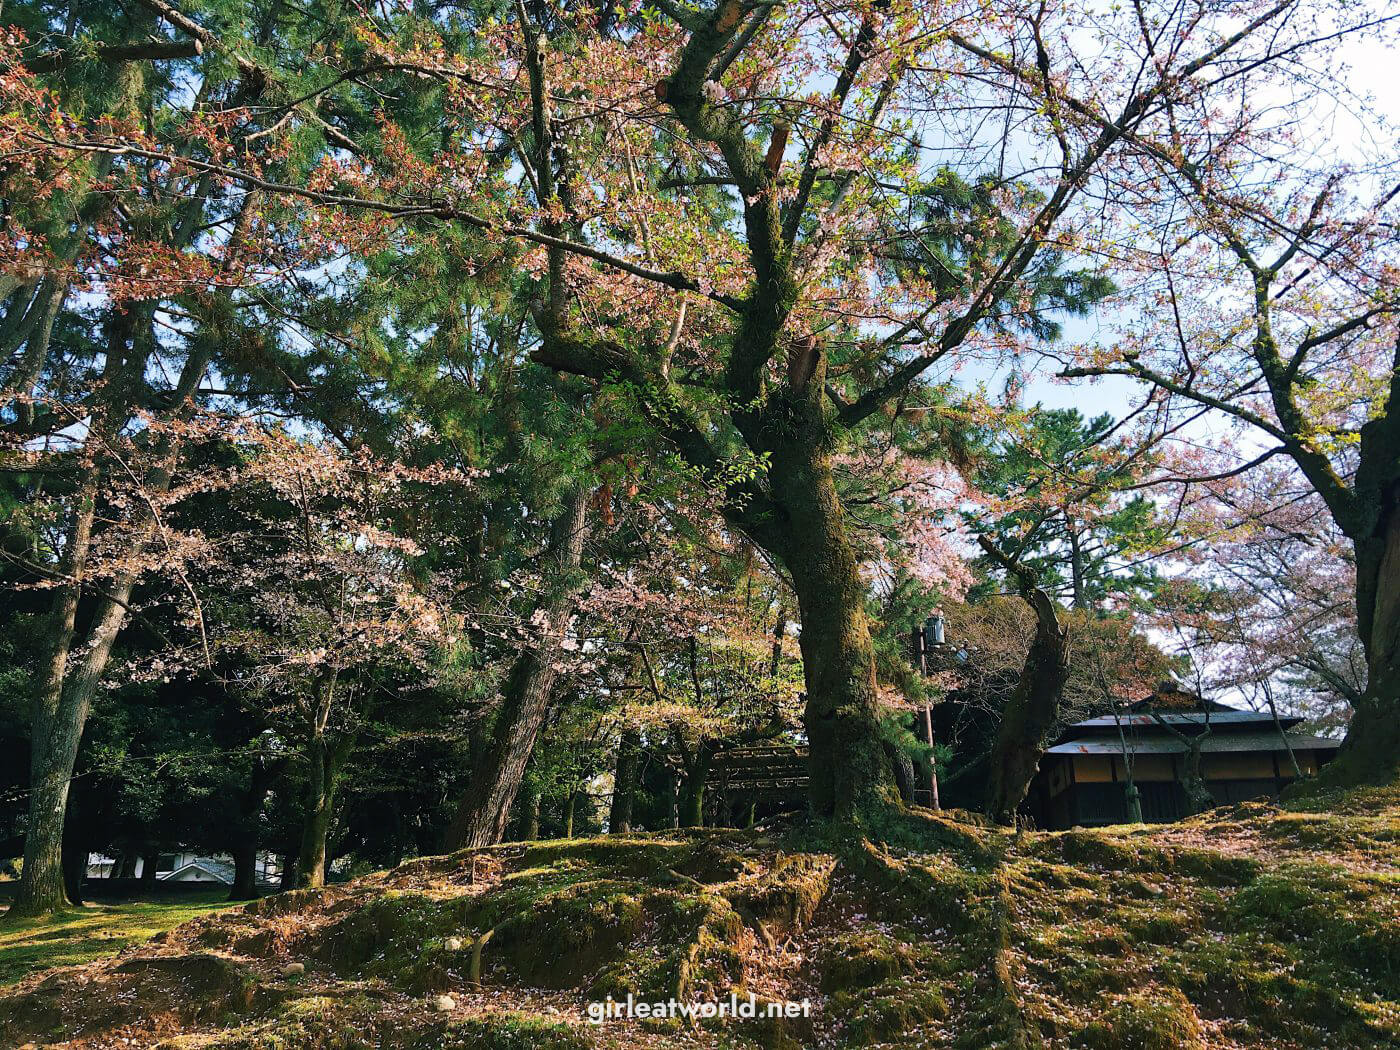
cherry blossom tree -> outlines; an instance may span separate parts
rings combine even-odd
[[[1251,432],[1236,458],[1196,470],[1202,485],[1283,458],[1290,459],[1348,545],[1355,576],[1355,626],[1367,663],[1365,691],[1354,697],[1351,730],[1324,778],[1341,785],[1392,777],[1400,751],[1400,483],[1400,328],[1397,324],[1395,189],[1369,190],[1377,179],[1395,179],[1389,168],[1352,176],[1343,168],[1301,172],[1290,166],[1284,179],[1260,184],[1256,176],[1275,157],[1267,152],[1242,162],[1221,145],[1143,141],[1142,154],[1157,180],[1180,191],[1183,217],[1161,231],[1161,296],[1171,309],[1165,321],[1128,333],[1116,347],[1066,370],[1070,376],[1120,375],[1148,384],[1155,396],[1196,412],[1206,411]],[[1349,572],[1331,576],[1348,587]]]
[[[218,594],[218,610],[211,628],[214,649],[239,670],[230,686],[262,709],[286,740],[295,743],[305,767],[306,797],[295,884],[307,888],[324,884],[327,838],[345,768],[388,672],[427,680],[462,636],[462,618],[450,609],[448,584],[415,568],[423,549],[398,523],[413,512],[414,492],[468,481],[459,471],[416,468],[258,428],[237,436],[239,461],[227,483],[225,508],[234,524],[217,542],[218,557],[203,569],[202,582]]]

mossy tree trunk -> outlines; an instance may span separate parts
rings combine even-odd
[[[715,752],[713,743],[702,739],[693,748],[688,744],[682,732],[678,729],[674,735],[683,775],[679,780],[676,805],[676,827],[703,827],[704,823],[705,792]]]
[[[681,779],[677,770],[668,764],[666,771],[665,788],[666,814],[666,826],[673,829],[680,828],[680,787]]]
[[[856,822],[891,801],[891,772],[885,757],[879,723],[874,646],[866,611],[866,585],[854,550],[832,468],[831,452],[834,441],[823,405],[826,370],[824,355],[812,342],[795,347],[790,355],[786,388],[774,397],[774,410],[783,420],[772,432],[770,482],[775,513],[753,536],[788,569],[798,602],[806,698],[803,720],[808,740],[811,772],[810,807],[817,817]]]
[[[703,777],[693,777],[686,780],[681,791],[678,822],[680,827],[704,827],[705,782]]]
[[[901,753],[891,746],[887,748],[887,754],[891,763],[897,788],[901,799],[907,804],[912,804],[914,800],[915,780],[915,769],[913,760],[909,755]]]
[[[1202,771],[1202,746],[1209,733],[1202,733],[1191,737],[1188,741],[1188,748],[1184,758],[1181,781],[1185,797],[1187,814],[1196,814],[1205,812],[1215,807],[1216,802]]]
[[[338,675],[329,670],[323,677],[310,733],[306,742],[307,782],[300,843],[295,866],[295,886],[300,889],[321,887],[325,885],[328,840],[338,791],[345,765],[353,749],[354,741],[352,734],[332,732],[328,727]]]
[[[478,763],[443,839],[446,850],[488,846],[502,841],[511,809],[520,789],[538,732],[546,717],[556,675],[556,657],[572,617],[579,584],[578,573],[588,532],[586,519],[587,493],[581,488],[573,490],[551,528],[551,536],[542,560],[551,575],[550,592],[543,606],[544,629],[538,638],[518,655],[503,687],[501,705],[492,727],[491,744],[482,763]]]
[[[738,322],[721,387],[734,405],[730,421],[751,452],[769,460],[763,478],[727,484],[725,511],[729,521],[788,569],[799,601],[807,695],[804,714],[812,772],[811,808],[818,817],[849,820],[884,803],[889,773],[881,748],[876,701],[874,649],[865,615],[865,593],[830,465],[835,443],[825,385],[825,361],[814,336],[784,331],[800,293],[792,242],[817,176],[804,173],[799,196],[785,220],[779,189],[779,174],[788,128],[777,128],[765,154],[727,110],[711,105],[703,95],[708,72],[732,41],[742,10],[728,1],[688,25],[692,33],[661,93],[679,122],[694,139],[714,145],[724,157],[744,201],[743,222],[753,272],[752,291],[737,308]],[[645,394],[640,411],[691,465],[702,471],[722,472],[725,458],[712,443],[707,427],[688,415],[685,401],[667,374],[666,354],[632,355],[627,348],[570,327],[562,309],[564,250],[551,248],[551,309],[542,317],[543,339],[534,360],[558,370],[605,380],[618,374],[634,381]],[[526,33],[534,108],[537,170],[553,173],[568,163],[554,152],[541,33],[531,27]],[[871,47],[873,26],[862,26],[837,90],[844,96]],[[770,362],[787,352],[787,381],[769,385]],[[551,196],[554,186],[541,179],[540,193]],[[692,820],[697,792],[687,789]]]
[[[1205,812],[1215,807],[1216,803],[1202,770],[1202,759],[1203,745],[1213,732],[1209,707],[1203,703],[1200,709],[1205,718],[1200,732],[1188,733],[1179,728],[1160,713],[1153,711],[1153,717],[1158,726],[1176,738],[1185,748],[1180,777],[1187,815]]]
[[[1055,603],[1042,588],[1036,586],[1033,575],[1020,563],[1004,554],[984,536],[978,538],[985,551],[1005,568],[1036,615],[1035,632],[1019,679],[1004,712],[990,758],[986,812],[996,823],[1014,826],[1018,807],[1023,802],[1039,766],[1040,758],[1058,719],[1061,700],[1070,669],[1068,628],[1060,623]]]

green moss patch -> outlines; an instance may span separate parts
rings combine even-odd
[[[1102,1018],[1086,1026],[1082,1033],[1082,1045],[1097,1050],[1194,1050],[1205,1046],[1200,1020],[1190,1002],[1176,989],[1154,988],[1121,996],[1109,1006]]]
[[[525,1050],[589,1050],[594,1045],[590,1037],[581,1029],[562,1023],[515,1011],[504,1011],[461,1021],[431,1035],[430,1042],[422,1042],[415,1050]]]

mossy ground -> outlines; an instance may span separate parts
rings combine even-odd
[[[1109,1050],[1362,1048],[1400,1046],[1400,792],[1371,792],[1290,807],[1238,806],[1171,826],[1013,834],[952,815],[913,813],[873,842],[857,836],[706,831],[516,845],[423,860],[324,891],[276,896],[222,915],[198,919],[117,959],[28,979],[0,1000],[0,1046],[162,1047],[166,1050],[575,1050],[612,1047],[1055,1047]],[[587,1023],[586,1004],[607,995],[701,1000],[734,992],[767,1000],[811,999],[819,1011],[811,1020]]]
[[[0,908],[0,986],[11,984],[35,972],[61,965],[77,965],[109,956],[126,947],[145,942],[153,936],[206,913],[226,907],[227,888],[221,887],[205,893],[151,900],[116,903],[96,903],[69,909],[57,917],[41,919],[7,920]]]

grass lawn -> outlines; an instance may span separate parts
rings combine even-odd
[[[0,986],[13,983],[34,972],[56,966],[85,963],[112,954],[129,945],[142,941],[200,915],[226,906],[227,887],[207,892],[157,900],[91,904],[46,918],[10,921],[0,914]]]

